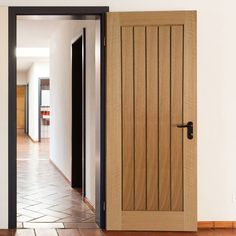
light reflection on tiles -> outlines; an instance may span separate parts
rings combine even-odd
[[[79,227],[86,228],[97,228],[95,221],[95,215],[83,201],[80,193],[76,190],[71,188],[69,184],[65,179],[49,161],[49,144],[48,140],[44,140],[40,143],[34,143],[25,135],[21,132],[18,132],[17,141],[17,204],[17,216],[18,228],[64,228],[64,224],[66,228],[75,228]]]

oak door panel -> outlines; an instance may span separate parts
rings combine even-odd
[[[197,226],[196,186],[196,12],[157,12],[107,13],[107,87],[106,172],[107,204],[107,230],[154,230],[195,231]],[[177,126],[192,121],[194,125],[194,139],[188,139],[186,130]]]

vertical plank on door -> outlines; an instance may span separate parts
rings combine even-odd
[[[171,209],[170,202],[170,26],[160,26],[159,29],[159,210],[164,211],[168,211]]]
[[[145,67],[146,63],[145,56],[146,58],[145,33],[145,27],[134,27],[134,71],[135,107],[135,210],[146,210],[146,69]]]
[[[122,63],[122,144],[123,148],[122,153],[122,168],[123,188],[122,193],[123,201],[122,199],[123,206],[123,210],[134,210],[134,102],[133,66],[133,27],[122,27],[121,37]]]
[[[147,66],[147,210],[158,210],[158,27],[152,26],[148,26],[146,30],[146,34]]]
[[[171,125],[172,123],[171,130],[171,211],[183,211],[183,149],[183,130],[176,127],[177,124],[183,123],[183,89],[182,91],[183,83],[183,26],[172,26],[171,29]]]

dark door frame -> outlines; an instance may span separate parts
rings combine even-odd
[[[72,16],[76,19],[87,19],[93,17],[100,19],[101,45],[101,99],[100,117],[101,119],[100,127],[101,131],[100,136],[101,141],[100,144],[100,159],[98,164],[99,168],[96,178],[96,183],[99,182],[99,188],[100,192],[96,191],[96,202],[100,202],[96,206],[96,219],[99,226],[104,229],[105,227],[105,210],[104,206],[105,202],[105,149],[106,131],[105,129],[106,125],[105,121],[106,117],[105,94],[106,94],[105,71],[105,47],[104,43],[105,33],[105,20],[106,14],[109,10],[109,7],[79,7],[75,6],[71,7],[58,7],[9,7],[9,31],[8,35],[9,39],[9,46],[8,51],[9,57],[8,61],[9,65],[8,74],[9,72],[9,93],[8,97],[9,101],[8,113],[9,117],[8,119],[9,123],[8,125],[9,133],[8,144],[9,160],[8,167],[8,179],[9,183],[8,198],[8,216],[9,228],[16,228],[17,224],[16,218],[17,212],[17,177],[16,179],[17,171],[17,167],[16,160],[17,152],[16,120],[16,58],[15,54],[16,42],[17,16],[24,15],[38,15],[45,16],[49,15],[62,16]]]
[[[82,197],[85,197],[86,191],[86,28],[83,28],[81,32],[71,41],[72,68],[72,168],[71,186],[77,188],[81,188]],[[78,93],[78,88],[80,89],[81,93]],[[83,155],[79,155],[78,152],[82,154]],[[79,122],[79,128],[78,125],[78,120]],[[73,128],[76,127],[76,130]]]

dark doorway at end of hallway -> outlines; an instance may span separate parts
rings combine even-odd
[[[85,120],[86,122],[85,113],[86,95],[85,86],[86,81],[85,72],[86,64],[85,57],[85,40],[86,34],[85,27],[78,37],[72,44],[72,181],[71,183],[73,188],[80,188],[82,191],[82,196],[85,197],[86,186],[85,181],[85,165],[86,161],[85,148]]]

